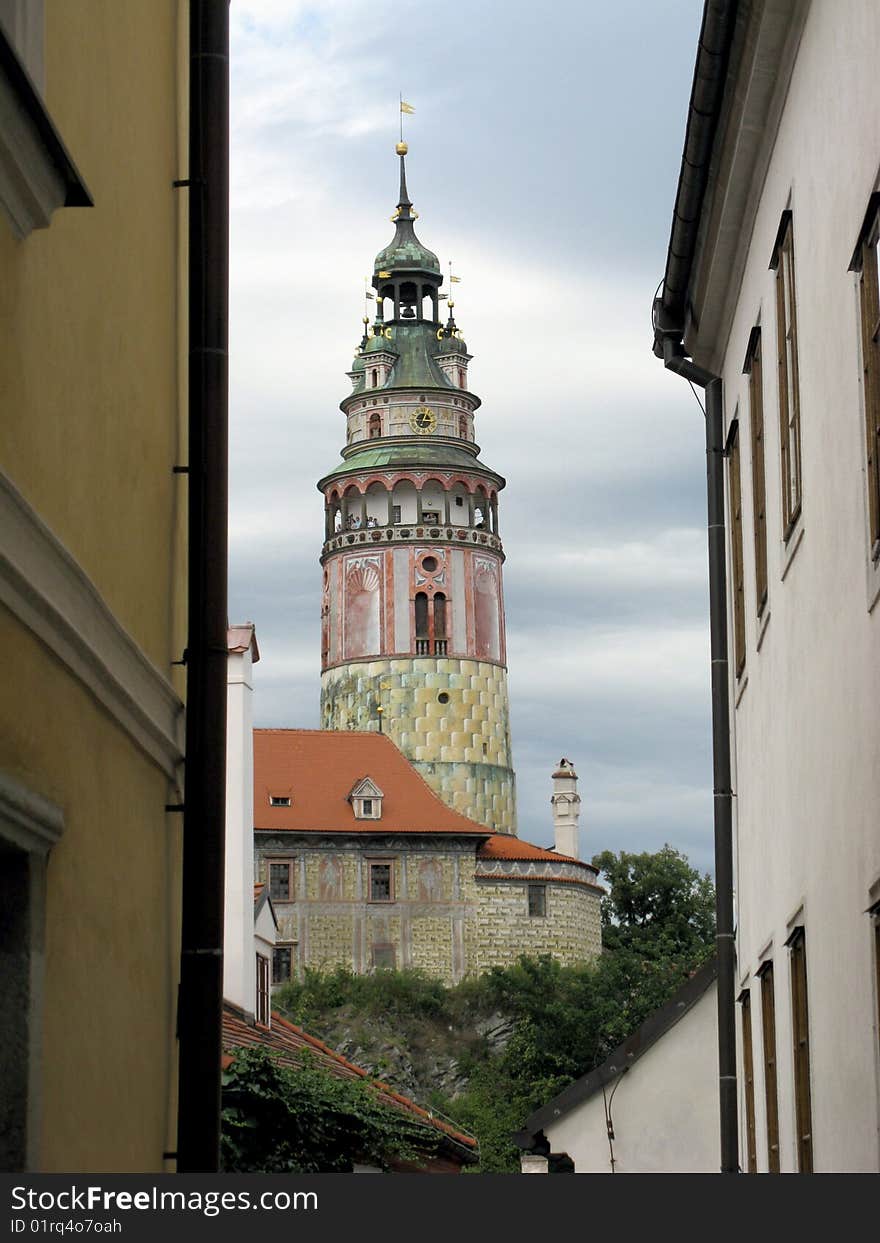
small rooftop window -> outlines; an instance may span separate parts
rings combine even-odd
[[[269,798],[270,806],[277,807],[287,807],[291,806],[291,797],[288,795],[270,795]]]
[[[381,819],[383,793],[375,783],[368,777],[364,777],[356,783],[349,796],[355,818],[360,819]]]

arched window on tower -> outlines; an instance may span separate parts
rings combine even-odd
[[[374,367],[371,371],[371,387],[377,387],[378,379],[378,369]]]
[[[459,437],[463,439],[467,439],[467,433],[468,429],[467,424],[467,415],[459,415]]]
[[[463,368],[459,368],[459,387],[463,389],[466,388],[466,373]]]
[[[417,655],[428,655],[430,648],[429,623],[428,616],[428,598],[426,593],[420,592],[415,595],[415,642]]]
[[[369,420],[368,434],[370,439],[381,438],[381,414],[378,411],[370,413]]]
[[[434,642],[434,655],[446,655],[447,651],[446,622],[446,596],[442,593],[436,593],[433,600]]]

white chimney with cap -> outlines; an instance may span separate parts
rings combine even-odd
[[[579,809],[581,800],[577,792],[577,775],[572,762],[563,756],[552,776],[553,792],[550,800],[553,810],[555,850],[558,854],[574,858],[579,858]]]
[[[254,946],[253,755],[252,666],[259,658],[254,625],[249,622],[228,628],[227,703],[227,788],[226,811],[224,960],[223,981],[224,998],[252,1016],[256,1003],[256,964]]]

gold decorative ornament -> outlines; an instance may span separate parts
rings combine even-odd
[[[441,328],[439,328],[436,333],[436,337],[438,341],[443,340],[444,336],[444,330]]]
[[[413,431],[419,434],[430,434],[436,429],[437,423],[437,419],[435,414],[428,406],[419,406],[413,412],[410,418],[410,425]]]
[[[391,327],[387,327],[384,331],[384,337],[389,340],[393,339],[392,338],[392,331]]]
[[[395,150],[398,155],[406,155],[408,152],[408,145],[405,141],[401,141],[396,144]]]

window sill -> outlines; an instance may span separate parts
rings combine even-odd
[[[873,559],[868,562],[867,571],[866,589],[867,601],[867,610],[870,615],[880,599],[880,559]]]
[[[770,619],[771,613],[769,608],[765,608],[763,615],[758,620],[758,632],[756,644],[756,651],[760,651],[767,631]]]
[[[749,682],[748,674],[744,672],[741,676],[741,680],[737,688],[735,695],[734,709],[736,710],[739,706]]]
[[[62,206],[93,206],[93,201],[47,111],[40,95],[4,33],[0,28],[0,204],[17,239],[22,241],[34,228],[48,227],[53,211]]]
[[[792,563],[801,545],[804,534],[804,527],[799,518],[789,537],[788,541],[783,548],[783,562],[781,576],[781,580],[785,581]]]

